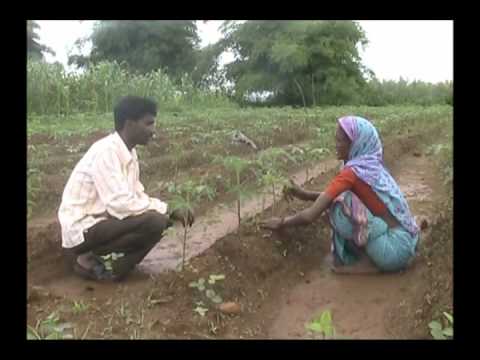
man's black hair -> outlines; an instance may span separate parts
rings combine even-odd
[[[128,119],[136,121],[148,114],[156,117],[157,111],[157,106],[155,102],[150,99],[137,96],[126,96],[120,99],[120,100],[114,108],[114,114],[115,130],[119,131],[123,129],[125,122]]]

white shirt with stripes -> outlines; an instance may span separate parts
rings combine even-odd
[[[114,132],[94,143],[75,167],[65,187],[58,215],[62,230],[62,247],[71,248],[80,244],[84,241],[84,231],[99,222],[106,219],[110,216],[119,219],[123,219],[129,216],[139,215],[149,210],[155,210],[162,214],[167,214],[167,204],[155,198],[150,197],[144,192],[144,188],[139,179],[139,166],[138,159],[135,149],[130,152],[118,133]]]

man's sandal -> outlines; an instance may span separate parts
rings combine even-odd
[[[74,273],[83,278],[87,280],[100,281],[113,281],[117,280],[117,278],[112,271],[106,269],[106,268],[102,261],[97,257],[95,257],[97,264],[90,269],[86,268],[81,265],[76,261],[73,267]]]

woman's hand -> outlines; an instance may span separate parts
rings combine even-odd
[[[260,225],[263,228],[271,230],[278,230],[282,227],[284,220],[284,218],[280,218],[274,217],[267,220],[261,222]]]
[[[284,198],[288,201],[292,201],[294,198],[298,198],[299,196],[303,191],[303,189],[296,184],[294,183],[292,179],[290,179],[290,183],[289,185],[285,185],[282,191],[283,193]]]

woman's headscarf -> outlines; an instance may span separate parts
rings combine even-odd
[[[351,141],[351,145],[348,159],[344,166],[352,169],[357,176],[370,186],[373,190],[385,204],[392,214],[407,231],[414,235],[418,233],[419,229],[412,216],[407,203],[397,184],[384,166],[383,159],[383,148],[377,131],[373,125],[366,119],[356,116],[348,116],[338,119],[338,122]],[[358,226],[355,242],[361,246],[366,244],[367,223],[366,218],[365,207],[356,196],[352,196],[352,215]]]

